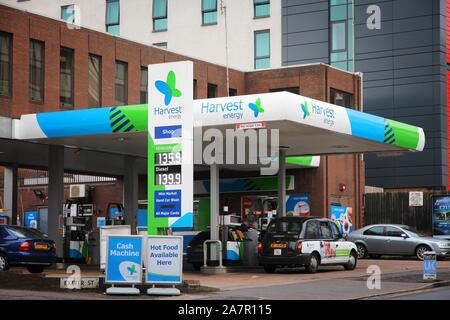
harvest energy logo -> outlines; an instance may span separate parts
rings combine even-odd
[[[308,116],[310,116],[309,107],[307,101],[304,101],[304,103],[302,103],[300,107],[303,112],[303,119],[304,119]]]
[[[254,112],[254,117],[257,118],[259,114],[260,113],[264,113],[264,109],[261,106],[261,99],[259,98],[257,98],[255,102],[256,103],[249,103],[248,105],[250,109]]]
[[[182,95],[181,91],[176,88],[176,76],[174,72],[170,71],[167,76],[166,82],[162,81],[163,80],[158,80],[155,82],[155,86],[161,93],[165,95],[165,97],[164,101],[166,106],[170,104],[172,97],[179,97]]]
[[[136,267],[133,263],[133,265],[127,267],[127,269],[129,272],[132,277],[135,273],[137,273]]]

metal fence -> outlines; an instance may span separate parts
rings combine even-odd
[[[431,234],[432,232],[432,195],[448,194],[444,191],[433,191],[431,192],[423,192],[423,206],[409,206],[409,192],[396,192],[370,193],[365,195],[365,225],[383,223],[404,224],[415,228],[420,231]]]

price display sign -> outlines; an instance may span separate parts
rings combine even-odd
[[[148,126],[149,133],[148,156],[148,235],[155,235],[160,234],[162,228],[181,228],[192,227],[193,223],[193,96],[193,65],[191,61],[151,65],[148,66],[149,85],[148,92],[149,97]]]

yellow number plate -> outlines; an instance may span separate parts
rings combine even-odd
[[[271,248],[286,248],[287,246],[286,244],[280,243],[272,243],[271,246]]]
[[[36,244],[35,247],[35,249],[40,250],[47,250],[48,248],[47,244]]]

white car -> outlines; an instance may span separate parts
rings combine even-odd
[[[259,261],[264,268],[266,272],[271,273],[281,267],[297,267],[304,266],[307,272],[313,273],[317,272],[319,265],[342,265],[347,270],[352,270],[356,268],[358,258],[356,245],[353,243],[344,239],[335,223],[330,219],[318,217],[282,217],[273,219],[270,223],[264,236],[258,245]]]

